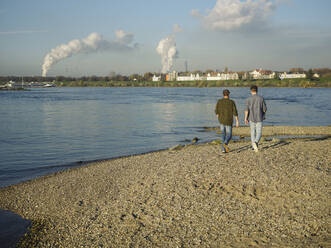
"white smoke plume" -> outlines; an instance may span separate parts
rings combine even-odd
[[[45,77],[51,66],[55,64],[64,59],[80,53],[88,53],[108,50],[124,52],[122,51],[129,51],[137,47],[137,44],[131,45],[133,41],[134,35],[131,33],[127,33],[122,30],[118,30],[115,32],[116,40],[114,41],[105,40],[101,35],[95,32],[90,34],[85,38],[81,40],[76,39],[72,40],[66,44],[60,45],[54,48],[45,56],[43,65],[42,66],[42,76]]]
[[[178,53],[176,46],[176,38],[175,34],[179,32],[182,32],[182,28],[177,24],[175,24],[174,27],[173,34],[161,40],[158,45],[156,49],[158,53],[161,57],[162,69],[162,73],[166,73],[172,70],[174,59],[177,57]]]
[[[265,24],[268,18],[275,10],[280,1],[276,1],[274,4],[271,0],[248,0],[244,1],[236,0],[217,0],[216,4],[212,10],[208,10],[205,16],[200,13],[199,10],[192,10],[190,15],[197,17],[201,19],[202,23],[206,28],[216,30],[226,30],[224,31],[234,30],[249,26],[257,29],[261,27],[258,26]]]
[[[174,25],[173,29],[174,33],[179,33],[183,31],[182,27],[178,24],[174,24]]]

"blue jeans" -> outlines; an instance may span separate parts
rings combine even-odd
[[[262,134],[262,122],[252,122],[250,121],[251,138],[251,142],[254,143],[254,142],[258,144],[259,140],[260,141]]]
[[[221,136],[221,138],[222,144],[226,144],[227,145],[231,139],[232,137],[232,126],[229,126],[221,124],[220,127],[221,133],[222,131]]]

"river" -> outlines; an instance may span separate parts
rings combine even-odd
[[[217,126],[218,122],[214,113],[215,104],[221,96],[223,89],[219,88],[41,88],[28,91],[0,91],[0,114],[1,118],[0,127],[0,187],[11,185],[57,171],[83,164],[88,161],[98,160],[147,152],[167,148],[177,144],[184,144],[198,136],[202,142],[216,138],[216,133],[201,132],[205,126]],[[265,97],[268,109],[265,125],[281,125],[324,126],[331,124],[331,89],[319,88],[260,88],[260,94]],[[245,105],[245,100],[249,95],[249,88],[229,88],[231,93],[230,98],[235,100],[239,112],[240,124],[244,125],[243,120]]]

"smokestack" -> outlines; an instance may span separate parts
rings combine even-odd
[[[158,45],[156,51],[160,54],[161,58],[162,68],[162,73],[166,73],[172,70],[174,59],[178,56],[178,52],[176,48],[176,39],[175,34],[179,32],[182,32],[182,28],[177,24],[175,24],[174,27],[173,34],[161,40]]]
[[[54,48],[45,56],[43,65],[42,66],[42,76],[45,77],[51,66],[55,64],[64,59],[80,53],[89,53],[108,50],[118,51],[122,52],[131,50],[137,47],[137,43],[132,46],[130,45],[133,40],[133,34],[124,32],[123,30],[118,30],[115,32],[117,39],[114,41],[110,41],[103,39],[102,35],[94,32],[89,35],[85,38],[81,40],[75,39],[71,41],[66,44],[63,44]]]

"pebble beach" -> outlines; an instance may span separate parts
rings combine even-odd
[[[16,213],[32,222],[29,232],[22,237],[18,247],[327,247],[331,247],[330,218],[331,127],[264,127],[263,132],[264,136],[281,135],[321,135],[317,137],[288,139],[263,139],[258,153],[253,152],[248,141],[230,142],[230,153],[222,154],[218,142],[181,146],[167,150],[97,162],[78,168],[71,169],[15,185],[0,189],[0,208]],[[234,128],[234,135],[249,136],[249,128]]]

